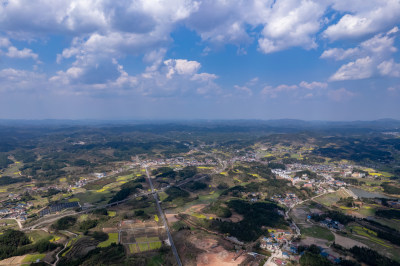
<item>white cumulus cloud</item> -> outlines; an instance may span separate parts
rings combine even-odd
[[[276,1],[270,11],[269,17],[266,20],[266,24],[262,31],[262,36],[259,40],[259,46],[261,51],[265,53],[270,53],[286,49],[290,47],[299,46],[308,49],[316,48],[317,44],[315,40],[315,35],[320,29],[323,23],[322,19],[326,6],[326,1],[314,1],[304,0],[300,1],[296,0],[288,0],[284,1]]]
[[[38,60],[38,55],[31,50],[32,49],[25,48],[21,50],[18,50],[16,47],[12,46],[8,48],[8,52],[5,55],[11,58],[31,58],[35,60]]]
[[[7,47],[11,45],[11,43],[8,38],[2,37],[0,37],[0,47]]]
[[[400,77],[400,65],[399,63],[395,63],[393,59],[391,59],[381,63],[378,65],[378,69],[382,75],[386,76],[399,77]]]
[[[331,81],[348,80],[353,80],[369,78],[376,75],[387,76],[391,76],[395,77],[399,76],[398,72],[399,64],[394,62],[392,56],[397,50],[394,44],[398,30],[397,26],[385,33],[380,33],[369,39],[360,43],[357,47],[345,50],[343,49],[331,49],[324,51],[320,58],[332,58],[336,60],[344,60],[348,59],[353,60],[341,66],[330,78]]]
[[[350,62],[340,67],[338,71],[332,76],[331,75],[330,80],[334,81],[347,80],[352,80],[363,79],[371,77],[373,73],[373,60],[371,57],[367,56],[368,57],[360,58],[353,62]]]
[[[305,81],[301,81],[299,85],[301,87],[306,88],[310,90],[319,89],[323,89],[327,88],[328,84],[324,82],[320,82],[314,81],[310,83]]]
[[[359,0],[345,1],[337,0],[333,2],[332,8],[338,11],[345,13],[337,23],[330,26],[325,30],[324,35],[326,37],[333,41],[340,39],[357,38],[370,34],[376,33],[386,29],[400,22],[400,1],[396,0],[387,0],[383,1],[379,0],[373,0],[365,1]]]
[[[164,63],[168,68],[167,78],[172,78],[172,76],[176,73],[180,75],[192,75],[196,72],[198,71],[201,66],[200,62],[194,61],[190,61],[183,59],[170,59],[165,61],[164,62]]]

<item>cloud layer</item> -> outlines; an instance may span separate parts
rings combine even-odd
[[[335,101],[354,98],[360,94],[351,91],[347,82],[367,80],[372,78],[380,79],[385,88],[398,88],[384,82],[388,79],[400,79],[400,66],[398,54],[398,43],[400,16],[400,0],[343,1],[339,0],[122,0],[67,0],[63,1],[45,0],[0,0],[0,90],[4,93],[26,92],[49,93],[64,95],[119,96],[146,97],[150,99],[181,97],[212,99],[217,102],[223,99],[276,99],[280,97],[291,97],[300,100],[314,99],[321,97]],[[287,80],[285,75],[292,75],[289,70],[282,70],[278,78],[273,78],[274,69],[265,66],[275,64],[279,66],[279,55],[283,58],[293,57],[292,61],[303,60],[305,69],[309,63],[301,56],[295,57],[299,51],[316,58],[323,71],[293,80]],[[266,61],[258,65],[248,60],[232,75],[223,69],[232,62],[223,57],[220,69],[213,67],[221,62],[214,62],[211,56],[225,52],[232,47],[237,51],[237,57],[257,56]],[[177,51],[191,38],[183,38],[179,44],[175,37],[182,29],[196,41],[181,54]],[[260,68],[265,68],[264,73],[253,74],[248,71]]]

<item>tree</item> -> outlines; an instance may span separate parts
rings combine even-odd
[[[320,255],[312,253],[313,252],[306,251],[301,257],[299,263],[300,261],[300,265],[305,266],[332,266],[333,264],[328,260]]]

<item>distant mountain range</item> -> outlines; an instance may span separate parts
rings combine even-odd
[[[369,121],[309,121],[293,119],[259,120],[172,120],[95,120],[91,119],[83,120],[61,120],[55,119],[33,120],[14,120],[0,119],[0,126],[10,126],[14,127],[25,126],[53,126],[57,127],[70,126],[94,126],[98,127],[109,126],[126,126],[142,128],[144,126],[155,127],[153,126],[174,127],[182,127],[197,128],[201,127],[210,128],[217,128],[244,127],[263,130],[272,129],[292,129],[299,130],[336,128],[337,129],[348,129],[352,128],[357,129],[386,130],[400,130],[400,120],[390,119],[381,119]]]

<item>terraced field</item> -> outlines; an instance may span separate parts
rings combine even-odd
[[[125,229],[121,231],[120,240],[121,238],[121,243],[125,245],[131,254],[149,251],[154,250],[161,248],[162,244],[162,240],[167,238],[164,227],[154,226],[158,224],[151,222],[149,223],[144,223],[145,227],[135,227],[135,224],[125,223],[124,226]]]
[[[82,237],[82,236],[75,241],[74,242],[68,250],[68,251],[63,254],[63,256],[68,258],[73,259],[77,257],[83,256],[89,252],[91,250],[95,249],[98,242],[99,241],[94,240],[89,237]]]

